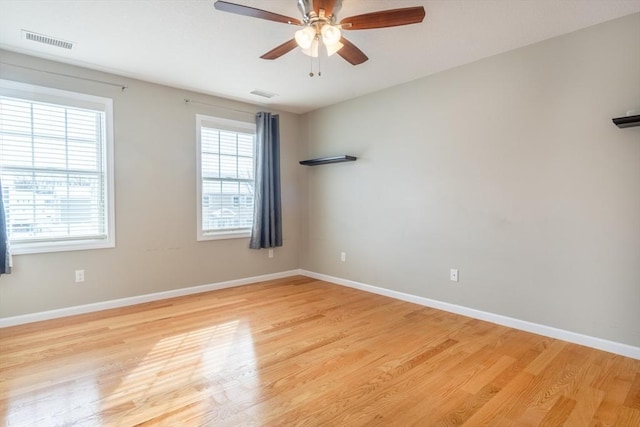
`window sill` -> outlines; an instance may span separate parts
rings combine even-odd
[[[252,232],[248,231],[230,231],[228,232],[218,232],[206,234],[198,233],[197,240],[199,241],[218,240],[229,239],[250,238]]]
[[[40,253],[61,252],[85,250],[115,248],[115,242],[102,240],[81,240],[74,242],[59,242],[55,243],[47,242],[11,244],[10,249],[12,255],[37,254]]]

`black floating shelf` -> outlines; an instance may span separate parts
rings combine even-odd
[[[640,126],[640,115],[634,115],[630,116],[622,117],[612,119],[613,123],[620,128],[623,128]]]
[[[327,164],[344,162],[353,161],[357,160],[357,157],[353,156],[345,155],[340,156],[325,157],[307,160],[300,161],[299,163],[303,165],[312,166]]]

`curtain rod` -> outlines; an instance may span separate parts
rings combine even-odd
[[[258,113],[255,111],[250,111],[232,108],[214,104],[199,101],[188,98],[185,98],[184,101],[187,104],[191,103],[193,104],[197,104],[207,106],[224,109],[237,112],[254,115]]]
[[[100,80],[81,77],[73,75],[44,70],[15,64],[0,61],[0,64],[2,64],[24,69],[26,69],[43,73],[61,76],[97,83],[118,87],[120,87],[123,92],[125,90],[129,87],[125,84],[113,83],[111,82]]]

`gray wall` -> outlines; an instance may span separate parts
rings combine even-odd
[[[2,62],[95,79],[128,84],[127,91],[105,85],[2,65],[0,78],[8,79],[114,98],[116,248],[109,249],[14,256],[14,274],[0,277],[0,318],[103,301],[289,270],[299,268],[299,173],[297,147],[299,136],[299,116],[280,112],[281,122],[284,247],[276,249],[274,259],[268,259],[266,251],[248,250],[248,239],[196,242],[196,166],[195,115],[199,113],[234,119],[253,121],[253,116],[223,109],[184,103],[183,98],[192,98],[208,103],[254,112],[259,108],[226,100],[46,61],[1,50]],[[74,284],[74,269],[85,269],[85,283]]]
[[[307,135],[306,157],[342,154],[358,155],[358,162],[307,168],[307,200],[301,266],[305,269],[640,347],[640,128],[618,129],[610,120],[634,108],[640,115],[640,15],[636,14],[490,58],[308,114],[302,126]],[[449,268],[459,268],[460,280],[457,284],[449,281]],[[340,262],[340,251],[347,252],[347,262]]]

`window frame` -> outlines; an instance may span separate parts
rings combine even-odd
[[[115,234],[114,159],[113,100],[109,98],[32,84],[0,79],[0,95],[20,99],[25,101],[49,103],[65,107],[99,110],[104,112],[104,137],[101,149],[103,180],[102,178],[105,205],[103,214],[106,238],[52,238],[31,242],[10,242],[12,255],[16,255],[112,248],[116,246]]]
[[[229,239],[249,238],[251,235],[251,228],[239,229],[227,231],[223,230],[219,231],[205,231],[203,228],[203,196],[202,192],[203,188],[202,163],[202,128],[205,127],[240,133],[249,133],[254,135],[254,140],[253,161],[255,170],[255,147],[256,125],[255,123],[210,116],[202,114],[196,114],[196,171],[197,169],[196,184],[197,241],[203,241]],[[254,187],[256,177],[253,177]]]

